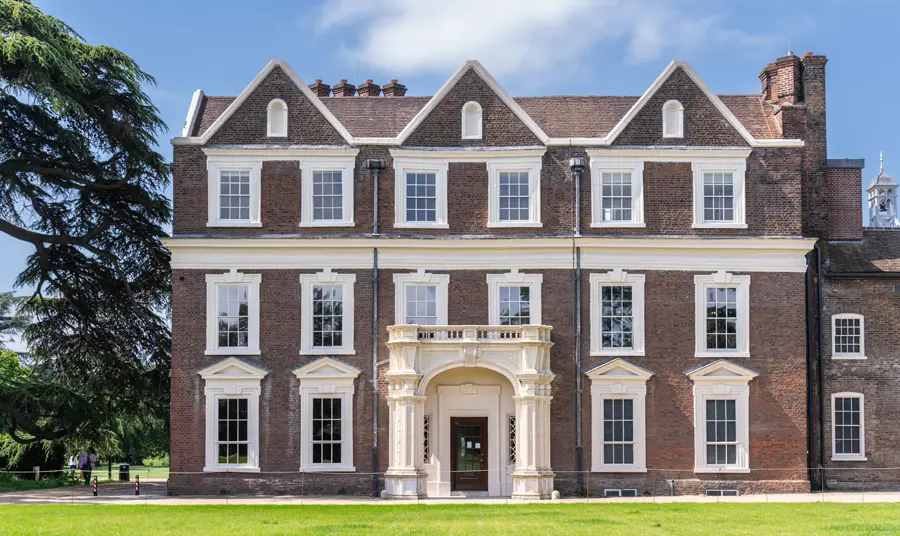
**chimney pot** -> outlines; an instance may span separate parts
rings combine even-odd
[[[360,85],[357,90],[359,96],[364,97],[378,97],[381,92],[381,87],[376,84],[375,85],[371,79],[365,81],[365,83]]]
[[[318,97],[328,97],[331,92],[331,87],[327,84],[323,84],[321,79],[316,79],[314,83],[308,86],[311,91]]]
[[[813,56],[813,52],[807,51],[809,52],[805,52],[804,56],[806,57],[810,57]]]
[[[342,79],[340,82],[332,87],[333,96],[338,97],[352,97],[356,92],[356,88],[353,84],[348,84],[346,79]]]
[[[384,96],[389,96],[402,97],[406,95],[407,90],[406,86],[399,83],[397,79],[392,79],[389,84],[385,84],[382,88],[382,92]]]

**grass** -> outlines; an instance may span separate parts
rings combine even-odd
[[[845,504],[835,503],[789,504],[762,503],[746,504],[618,504],[525,505],[517,506],[473,505],[429,506],[400,505],[382,506],[131,506],[91,505],[0,506],[0,535],[65,535],[117,536],[122,534],[187,535],[207,534],[226,530],[229,535],[346,534],[374,533],[404,535],[449,534],[468,535],[532,535],[560,534],[671,535],[703,534],[734,535],[765,534],[769,536],[794,534],[879,535],[900,533],[900,509],[894,504]]]
[[[80,471],[73,471],[69,473],[64,473],[58,478],[48,478],[46,473],[41,480],[35,481],[31,475],[0,475],[0,493],[28,491],[38,489],[44,489],[82,484]],[[130,482],[134,481],[135,475],[140,475],[142,480],[146,478],[165,479],[169,477],[169,467],[131,466],[130,475]],[[96,476],[99,483],[118,482],[118,465],[114,465],[111,480],[106,467],[98,467],[92,472],[92,476]],[[0,525],[0,535],[4,534]]]

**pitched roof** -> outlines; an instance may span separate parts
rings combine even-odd
[[[827,242],[824,246],[824,255],[831,273],[859,273],[900,272],[900,230],[863,230],[863,240],[858,242]]]
[[[432,97],[405,96],[403,97],[319,97],[324,104],[351,133],[355,137],[396,137],[404,128],[429,101]]]
[[[773,113],[774,107],[759,94],[739,95],[715,95],[686,62],[673,60],[642,96],[544,96],[511,98],[478,61],[469,61],[432,97],[315,97],[283,60],[273,60],[239,97],[216,97],[202,96],[197,104],[196,119],[188,117],[193,143],[203,143],[205,138],[228,117],[265,74],[275,67],[281,67],[350,143],[376,143],[402,145],[406,138],[469,70],[477,72],[509,107],[541,141],[557,145],[578,141],[589,144],[608,145],[617,137],[675,70],[682,69],[690,76],[730,124],[753,146],[802,146],[802,140],[782,140]]]
[[[634,96],[540,96],[513,98],[550,137],[597,138],[606,136],[640,97]],[[320,97],[321,101],[347,129],[355,137],[395,137],[430,100],[431,96],[409,96],[405,97]],[[779,137],[768,105],[760,95],[720,95],[720,99],[756,139],[771,139]],[[205,96],[202,101],[192,136],[201,136],[236,98],[229,96]]]
[[[545,97],[515,97],[514,99],[550,137],[598,138],[606,136],[640,97],[634,96],[549,96]]]

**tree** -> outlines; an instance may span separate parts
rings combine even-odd
[[[15,284],[34,289],[19,311],[32,321],[24,330],[30,356],[30,372],[25,379],[0,378],[0,420],[13,440],[24,443],[92,433],[116,417],[140,410],[164,413],[168,399],[170,334],[163,312],[168,310],[170,291],[169,255],[160,242],[172,212],[164,191],[169,179],[168,165],[155,148],[155,138],[165,125],[142,87],[155,81],[130,58],[114,48],[89,45],[67,24],[38,10],[29,0],[0,0],[0,232],[35,247]]]
[[[10,338],[14,335],[19,334],[27,324],[23,316],[16,314],[18,299],[10,292],[6,293],[0,293],[0,352],[2,352],[5,344],[9,342]]]

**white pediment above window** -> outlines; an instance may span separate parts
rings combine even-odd
[[[728,360],[721,359],[707,364],[692,370],[686,373],[689,378],[695,382],[740,382],[747,383],[760,374]]]
[[[359,376],[361,372],[359,369],[337,360],[327,357],[325,357],[314,361],[295,370],[293,373],[302,383],[305,380],[352,380]]]
[[[262,380],[268,373],[267,371],[252,365],[238,358],[230,357],[205,368],[198,372],[204,380]]]
[[[637,380],[645,382],[655,374],[651,371],[621,358],[617,358],[598,366],[584,373],[593,381],[602,380],[616,381],[631,380]]]

